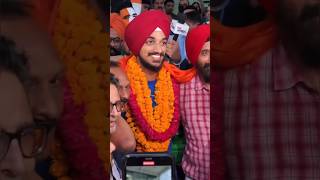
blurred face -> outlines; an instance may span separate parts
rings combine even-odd
[[[173,12],[174,7],[174,3],[170,2],[168,2],[165,6],[166,13],[169,14]]]
[[[320,69],[320,20],[320,2],[312,0],[281,0],[278,5],[279,9],[278,14],[278,21],[283,40],[288,49],[291,50],[291,54],[297,53],[299,57],[296,61],[300,64],[308,68],[313,68]]]
[[[163,10],[164,4],[164,0],[155,0],[154,3],[154,9],[156,9]]]
[[[110,30],[110,55],[112,56],[121,55],[122,45],[122,41],[120,37],[118,35],[116,31],[112,28]]]
[[[34,170],[35,164],[35,158],[24,158],[17,139],[12,140],[6,154],[6,145],[8,141],[4,139],[6,139],[4,133],[15,133],[21,129],[26,126],[32,125],[33,123],[32,115],[25,92],[22,85],[18,79],[11,73],[4,71],[0,71],[0,83],[1,85],[0,92],[0,154],[0,180],[19,179],[25,179],[25,175],[30,173]]]
[[[180,0],[179,3],[179,11],[181,14],[184,10],[189,4],[188,0]]]
[[[198,57],[198,61],[196,66],[199,74],[202,79],[205,83],[210,83],[210,40],[203,45],[203,46]]]
[[[3,21],[2,32],[16,43],[17,48],[24,52],[27,58],[31,76],[31,81],[26,85],[27,89],[27,94],[29,98],[34,118],[38,121],[50,122],[55,121],[61,117],[63,106],[63,76],[64,74],[62,65],[59,60],[57,53],[52,43],[47,34],[40,29],[32,20],[28,18],[12,20]],[[54,137],[54,131],[51,132],[49,140],[50,144]]]
[[[191,5],[194,6],[200,13],[200,7],[199,3],[195,2]]]
[[[119,119],[121,115],[121,112],[117,108],[117,104],[120,103],[121,103],[119,94],[117,89],[115,85],[111,84],[110,85],[110,134],[113,134],[116,130],[116,123]]]
[[[37,25],[30,19],[26,18],[27,19],[8,21],[2,26],[2,31],[16,43],[17,47],[24,52],[28,59],[30,73],[32,78],[30,84],[28,84],[27,89],[34,115],[37,120],[55,120],[60,118],[63,107],[63,68],[56,51],[52,43],[47,34],[39,29]]]
[[[139,59],[139,63],[145,68],[151,71],[158,72],[161,68],[163,63],[163,59],[165,54],[167,42],[167,39],[162,31],[154,31],[147,39],[142,47],[140,51]]]
[[[127,102],[129,98],[130,92],[130,83],[126,75],[123,70],[119,67],[112,67],[111,66],[110,71],[119,81],[119,85],[118,89],[121,100],[124,100],[122,101]]]
[[[142,4],[141,11],[141,13],[145,11],[148,11],[150,8],[150,4]]]

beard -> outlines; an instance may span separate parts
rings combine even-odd
[[[185,5],[179,5],[178,8],[179,12],[182,13],[183,13],[186,7]]]
[[[298,64],[306,68],[311,69],[320,69],[320,20],[319,22],[320,14],[320,3],[311,5],[305,5],[297,16],[292,16],[292,10],[284,5],[280,3],[278,17],[279,22],[280,32],[282,36],[285,47],[292,53],[298,56],[297,60],[293,60]]]
[[[148,57],[154,55],[160,55],[162,57],[162,61],[160,65],[156,66],[153,65],[148,62],[143,58],[140,56],[139,55],[139,60],[142,66],[147,69],[153,72],[159,72],[161,69],[163,65],[164,61],[163,56],[164,58],[164,54],[162,52],[161,54],[157,53],[148,53]]]
[[[121,55],[121,50],[117,50],[116,48],[110,47],[110,56],[116,56]]]
[[[210,67],[210,63],[208,63],[200,64],[199,61],[196,65],[197,71],[205,83],[210,83],[211,71]]]

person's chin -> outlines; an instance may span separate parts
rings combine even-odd
[[[110,134],[113,134],[116,130],[116,126],[111,127],[110,125]]]

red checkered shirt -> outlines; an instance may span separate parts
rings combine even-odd
[[[186,145],[185,150],[182,161],[182,167],[186,175],[187,176],[196,180],[209,180],[210,170],[210,89],[206,87],[204,83],[201,82],[198,75],[189,82],[185,84],[180,84],[180,104],[181,116],[186,138]]]
[[[310,87],[307,84],[300,72],[298,67],[290,63],[283,48],[278,46],[277,48],[272,49],[257,61],[243,67],[227,71],[224,75],[224,129],[227,179],[238,180],[320,180],[320,94]]]

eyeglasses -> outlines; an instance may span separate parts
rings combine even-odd
[[[56,125],[52,123],[40,123],[42,124],[38,124],[28,127],[24,128],[15,133],[10,133],[3,131],[0,130],[0,162],[5,157],[9,150],[11,143],[14,139],[17,139],[19,144],[20,149],[24,158],[31,158],[36,156],[40,154],[44,149],[47,143],[47,139],[49,131]]]
[[[114,44],[118,44],[122,42],[122,40],[118,37],[114,37],[116,38],[110,38],[111,42],[116,43]]]
[[[114,103],[111,103],[110,101],[110,112],[112,112],[114,106],[115,106],[117,111],[120,112],[124,112],[126,107],[126,105],[123,101],[119,100],[121,101],[118,101]]]

